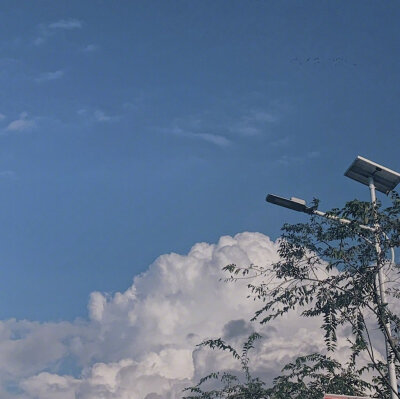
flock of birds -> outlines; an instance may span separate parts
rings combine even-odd
[[[297,65],[301,65],[310,64],[317,65],[323,63],[329,63],[335,65],[333,66],[346,65],[356,67],[357,65],[356,63],[352,63],[343,57],[336,57],[323,59],[319,57],[306,57],[302,58],[300,57],[296,57],[292,59],[291,58],[290,62]]]

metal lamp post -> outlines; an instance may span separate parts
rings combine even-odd
[[[370,190],[371,202],[375,208],[376,202],[376,190],[380,191],[387,194],[396,187],[400,180],[400,174],[387,168],[373,162],[365,158],[358,156],[345,173],[346,176],[368,186]],[[385,339],[386,353],[389,381],[391,388],[391,398],[394,399],[398,398],[398,390],[395,364],[393,354],[390,349],[391,331],[391,325],[387,321],[384,325],[386,332]],[[385,282],[385,278],[380,261],[381,249],[379,235],[379,226],[375,216],[375,245],[377,256],[378,280],[378,293],[382,305],[387,305]]]
[[[360,156],[358,156],[345,173],[346,176],[368,186],[370,190],[371,202],[375,207],[376,201],[376,190],[380,191],[387,194],[396,187],[400,180],[400,174],[394,171]],[[294,197],[287,199],[269,193],[265,201],[297,211],[333,219],[345,224],[351,223],[349,219],[340,218],[315,209],[306,205],[306,201]],[[379,235],[379,226],[376,219],[374,227],[363,225],[358,225],[363,229],[369,230],[375,232],[375,247],[377,256],[378,280],[378,295],[383,306],[387,304],[385,284],[385,277],[380,262],[381,249]],[[387,361],[389,382],[391,389],[391,399],[399,399],[394,357],[390,349],[391,331],[391,327],[389,321],[385,325],[386,334],[385,339],[386,355]],[[392,258],[394,261],[394,254],[392,249]]]

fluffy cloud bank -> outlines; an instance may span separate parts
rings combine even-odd
[[[230,284],[220,280],[227,276],[220,269],[228,264],[248,265],[252,263],[265,266],[278,259],[276,243],[260,233],[241,233],[234,237],[222,236],[217,244],[197,243],[187,255],[170,254],[160,256],[145,273],[136,277],[128,291],[111,295],[93,292],[88,307],[89,319],[85,321],[40,324],[33,322],[11,320],[0,322],[0,397],[10,399],[177,399],[182,397],[183,388],[195,382],[207,373],[221,368],[232,369],[235,365],[229,356],[195,346],[206,338],[222,336],[234,343],[242,342],[255,328],[265,337],[258,345],[253,365],[267,380],[273,378],[284,364],[296,356],[314,351],[323,346],[318,320],[304,320],[294,313],[281,319],[270,326],[261,326],[247,322],[261,305],[247,298],[248,293],[246,282]]]

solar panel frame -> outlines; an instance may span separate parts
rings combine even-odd
[[[346,176],[368,186],[370,177],[373,177],[374,183],[376,190],[387,194],[395,188],[400,182],[400,173],[394,171],[360,156],[358,156],[344,174]]]

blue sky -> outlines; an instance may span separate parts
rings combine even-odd
[[[67,320],[86,316],[89,293],[96,291],[112,293],[129,287],[134,276],[142,272],[161,254],[172,252],[186,253],[195,242],[215,242],[222,235],[248,231],[259,231],[275,239],[283,222],[294,222],[305,218],[264,203],[267,192],[306,198],[320,197],[324,209],[337,206],[352,198],[368,199],[368,189],[343,177],[344,171],[358,154],[399,171],[398,148],[400,78],[400,3],[393,1],[192,1],[70,1],[3,1],[0,19],[0,142],[0,319]]]

